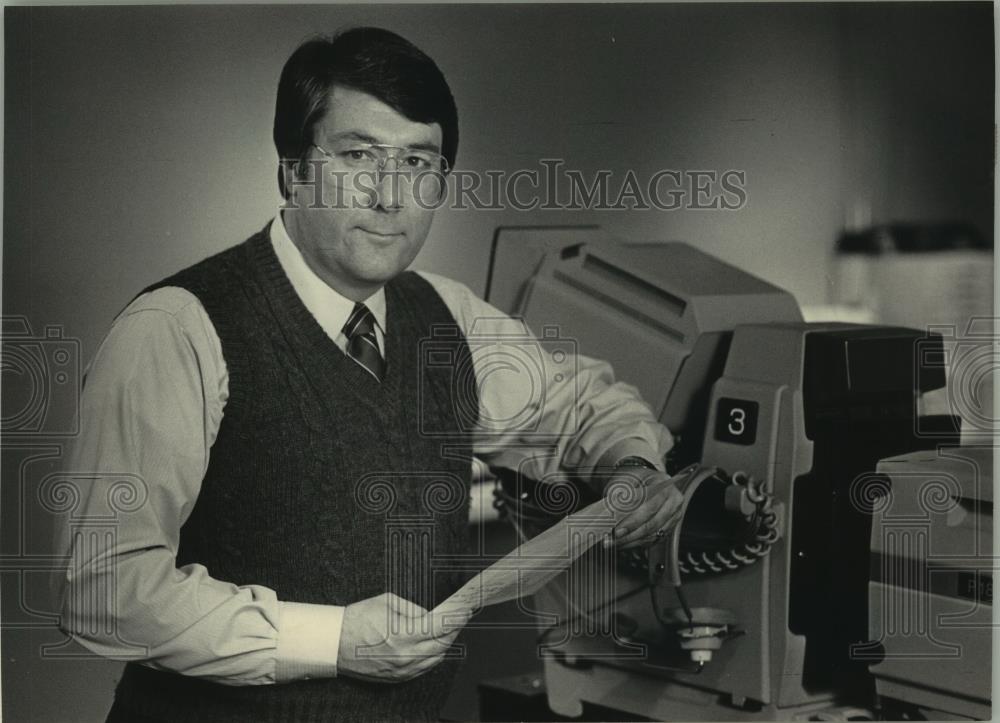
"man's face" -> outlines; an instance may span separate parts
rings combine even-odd
[[[419,205],[408,191],[408,186],[390,172],[377,177],[366,174],[362,182],[373,193],[355,192],[353,180],[331,174],[334,163],[313,146],[304,158],[322,173],[324,208],[313,208],[313,188],[304,184],[293,191],[296,208],[286,210],[283,217],[290,235],[312,270],[330,286],[352,300],[363,300],[408,267],[421,248],[430,229],[433,217],[433,204]],[[349,88],[333,87],[327,114],[314,128],[313,143],[327,150],[351,140],[403,147],[430,147],[441,150],[442,128],[436,123],[430,125],[411,121],[373,96]],[[390,159],[384,170],[392,171],[395,163]]]

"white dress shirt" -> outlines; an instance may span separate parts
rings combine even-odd
[[[183,288],[165,287],[139,296],[118,316],[89,366],[81,402],[81,432],[71,454],[71,469],[94,471],[82,493],[80,515],[108,515],[108,489],[123,472],[142,478],[149,498],[133,512],[119,513],[115,539],[96,552],[64,536],[62,544],[72,560],[61,583],[62,627],[90,651],[115,659],[135,659],[135,644],[144,646],[143,664],[232,685],[266,684],[335,674],[344,607],[278,600],[274,591],[262,585],[238,585],[214,578],[202,564],[175,566],[180,530],[196,502],[228,397],[228,376],[219,338],[199,299]],[[488,464],[520,468],[538,479],[561,469],[583,473],[633,454],[660,463],[672,440],[631,386],[614,381],[610,365],[578,355],[571,380],[545,373],[546,389],[536,432],[546,432],[550,453],[539,448],[539,440],[484,423],[474,436],[474,454]],[[270,226],[271,243],[297,295],[342,351],[348,342],[341,330],[355,304],[329,287],[311,270],[288,235],[279,215]],[[455,281],[422,271],[473,345],[475,334],[492,338],[523,327]],[[488,376],[473,357],[483,421],[516,418],[531,381],[515,374]],[[116,603],[96,610],[86,603],[104,583],[111,564],[115,575]],[[364,301],[377,321],[376,336],[383,351],[387,309],[383,290]],[[113,625],[92,625],[96,614],[109,617]]]

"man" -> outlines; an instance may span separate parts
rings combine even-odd
[[[484,360],[473,356],[465,337],[475,322],[480,332],[499,332],[512,322],[455,281],[406,271],[428,235],[442,178],[455,163],[458,117],[450,90],[434,62],[404,39],[383,29],[363,28],[303,44],[288,60],[279,83],[274,129],[285,208],[251,239],[164,280],[139,295],[117,319],[90,367],[82,402],[82,434],[74,454],[74,469],[101,472],[82,500],[85,514],[107,515],[117,474],[139,481],[129,509],[117,508],[117,537],[94,550],[76,539],[64,584],[63,628],[94,652],[129,662],[108,720],[253,720],[436,719],[455,672],[446,652],[457,631],[429,612],[463,581],[433,563],[468,551],[466,530],[472,454],[493,463],[520,453],[526,469],[541,477],[561,469],[583,476],[624,464],[620,477],[643,483],[644,503],[615,528],[617,546],[647,544],[673,523],[679,496],[661,469],[671,439],[630,387],[614,382],[606,365],[579,356],[573,377],[547,375],[532,434],[542,434],[555,454],[530,456],[533,441],[512,424],[526,380],[486,384]],[[421,357],[422,344],[438,329],[453,329],[450,363],[433,365]],[[95,607],[93,592],[112,580],[112,601]]]

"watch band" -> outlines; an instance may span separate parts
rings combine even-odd
[[[626,467],[638,467],[650,469],[655,471],[657,469],[655,465],[649,461],[639,456],[628,456],[621,459],[613,466],[615,470]]]

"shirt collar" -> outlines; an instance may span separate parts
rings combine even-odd
[[[330,338],[335,340],[342,335],[342,330],[356,303],[345,297],[329,286],[310,268],[290,237],[284,225],[281,213],[278,213],[270,226],[270,240],[280,264],[300,299]],[[385,329],[386,305],[384,288],[380,290],[364,301],[383,333]]]

